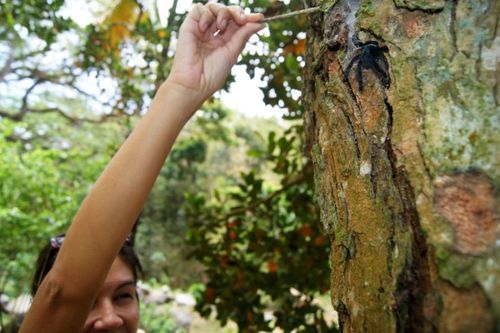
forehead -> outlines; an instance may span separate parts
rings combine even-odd
[[[103,286],[103,289],[113,289],[118,287],[130,281],[133,286],[135,283],[134,275],[132,270],[118,255],[115,259],[109,271]]]

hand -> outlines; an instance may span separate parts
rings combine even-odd
[[[263,18],[262,14],[245,15],[242,9],[238,7],[227,7],[223,5],[209,2],[206,6],[197,3],[186,18],[180,29],[178,42],[173,66],[167,82],[180,86],[188,91],[190,98],[199,99],[198,103],[201,103],[222,87],[232,67],[237,61],[238,57],[251,35],[266,26],[257,22]]]

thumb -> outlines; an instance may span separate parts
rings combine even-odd
[[[251,36],[257,32],[263,29],[268,26],[266,24],[249,22],[242,26],[234,33],[232,40],[232,47],[237,51],[238,55],[243,49]]]

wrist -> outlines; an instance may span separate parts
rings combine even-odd
[[[204,102],[205,98],[201,97],[199,93],[195,90],[186,87],[168,78],[167,80],[162,83],[157,91],[155,96],[155,100],[161,100],[165,103],[169,105],[175,104],[176,108],[181,110],[182,115],[184,115],[187,121],[199,108]]]

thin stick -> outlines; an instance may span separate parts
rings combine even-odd
[[[261,23],[266,23],[270,21],[276,20],[283,19],[299,15],[316,13],[317,12],[321,11],[321,9],[318,5],[318,7],[313,7],[284,14],[274,16],[265,18],[262,20],[258,22]]]

